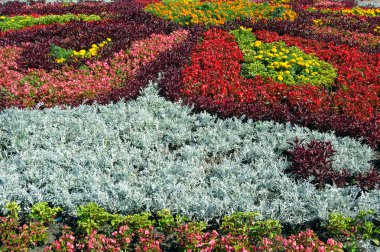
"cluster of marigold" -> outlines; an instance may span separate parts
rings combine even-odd
[[[380,71],[378,65],[378,60],[376,56],[364,53],[355,48],[342,45],[327,44],[323,42],[285,35],[281,36],[274,32],[261,31],[256,33],[259,40],[266,43],[282,40],[289,46],[296,46],[308,54],[314,53],[321,60],[328,62],[337,70],[338,76],[333,86],[335,90],[329,90],[322,86],[302,85],[287,86],[279,80],[267,79],[258,76],[248,79],[241,77],[241,62],[244,62],[243,54],[239,49],[234,37],[225,30],[208,30],[204,35],[203,42],[196,46],[192,52],[190,65],[183,70],[183,85],[182,92],[185,97],[195,96],[210,97],[217,103],[234,102],[243,103],[262,102],[274,107],[278,103],[294,107],[300,106],[311,111],[331,111],[338,114],[344,114],[356,117],[362,120],[368,120],[380,115],[377,110],[380,103],[378,95],[380,91]]]
[[[283,42],[263,43],[254,36],[251,31],[251,28],[247,29],[241,26],[240,29],[234,30],[230,32],[235,38],[241,51],[243,52],[244,58],[244,62],[242,65],[242,72],[244,77],[253,77],[257,75],[264,77],[269,77],[289,85],[296,85],[302,83],[309,83],[312,85],[322,85],[329,87],[336,77],[335,69],[329,64],[323,61],[318,60],[315,56],[307,55],[296,47],[288,47]]]
[[[145,11],[152,13],[165,19],[171,20],[181,25],[205,24],[206,25],[219,25],[223,24],[227,21],[235,19],[253,18],[254,19],[278,19],[293,20],[296,18],[296,14],[288,5],[280,4],[275,4],[267,5],[260,3],[255,3],[250,1],[238,0],[221,1],[219,0],[213,0],[211,1],[165,1],[149,5],[145,7]]]
[[[111,38],[107,38],[107,39],[97,44],[92,44],[91,48],[86,51],[85,49],[82,49],[78,51],[74,50],[70,50],[71,54],[68,57],[68,59],[64,58],[60,58],[56,59],[56,63],[63,63],[69,60],[73,59],[74,61],[79,58],[80,59],[90,59],[95,58],[99,55],[99,51],[105,46],[112,41]]]

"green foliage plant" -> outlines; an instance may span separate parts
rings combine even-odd
[[[158,211],[157,214],[158,220],[157,227],[158,231],[165,232],[169,232],[175,228],[177,228],[181,225],[188,221],[188,218],[178,215],[174,217],[168,209],[163,209],[165,210]]]
[[[221,225],[221,230],[227,233],[234,235],[246,235],[251,238],[255,239],[260,238],[260,239],[265,237],[271,239],[277,236],[281,235],[281,230],[282,228],[280,222],[277,220],[270,219],[264,220],[260,220],[257,218],[261,215],[257,212],[238,212],[228,216],[224,216]]]
[[[49,207],[48,203],[46,202],[41,202],[34,204],[29,215],[30,220],[38,221],[44,223],[50,223],[54,222],[55,218],[58,213],[63,211],[63,209],[59,207]]]
[[[358,214],[354,217],[346,216],[340,213],[330,213],[329,218],[325,226],[328,231],[328,235],[330,235],[344,243],[344,248],[348,251],[358,251],[358,241],[363,240],[367,240],[371,241],[374,245],[379,246],[380,230],[380,225],[376,225],[371,219],[375,219],[375,211],[373,210],[363,211],[365,210],[360,210]]]
[[[5,208],[5,212],[7,216],[17,221],[19,220],[19,213],[21,209],[21,208],[17,202],[13,201],[11,202],[6,203]]]
[[[78,225],[79,230],[88,234],[90,234],[92,230],[96,229],[98,230],[110,220],[110,213],[108,213],[105,209],[100,207],[95,203],[91,202],[83,206],[79,206],[77,211],[78,219],[77,223]]]

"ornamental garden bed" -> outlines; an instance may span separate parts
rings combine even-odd
[[[0,5],[0,236],[0,251],[376,251],[380,245],[380,169],[379,165],[380,123],[380,9],[375,7],[359,7],[348,1],[335,2],[311,0],[295,1],[221,1],[175,0],[153,1],[136,0],[130,1],[67,3],[34,3],[8,2]]]

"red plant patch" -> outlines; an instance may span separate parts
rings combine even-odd
[[[191,55],[191,64],[183,70],[183,76],[184,87],[181,92],[187,97],[195,95],[210,97],[218,104],[231,101],[240,102],[263,102],[271,106],[278,104],[285,104],[291,107],[300,106],[311,111],[330,111],[356,117],[362,120],[369,120],[375,117],[379,117],[380,99],[380,67],[379,55],[374,56],[344,45],[337,46],[317,41],[284,35],[280,37],[277,33],[264,31],[257,32],[257,37],[267,43],[282,40],[289,46],[296,46],[309,54],[314,53],[317,57],[330,63],[338,70],[338,77],[331,91],[321,87],[306,85],[290,86],[267,79],[256,77],[252,79],[246,79],[240,76],[241,67],[240,67],[243,57],[232,35],[223,30],[210,30],[205,33],[203,43],[196,47]]]
[[[295,175],[298,179],[307,179],[311,177],[313,178],[312,183],[316,185],[318,188],[322,188],[327,184],[333,184],[339,187],[343,187],[347,185],[356,185],[364,191],[367,191],[376,189],[380,189],[380,173],[375,168],[371,168],[369,171],[353,175],[344,168],[338,171],[332,169],[332,163],[335,151],[332,146],[331,142],[318,141],[314,140],[304,145],[297,138],[294,142],[294,148],[286,152],[290,157],[292,164],[287,168],[285,172]]]

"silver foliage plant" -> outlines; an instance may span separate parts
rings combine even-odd
[[[137,100],[102,106],[85,106],[63,110],[56,108],[39,111],[8,109],[0,113],[0,208],[8,201],[16,200],[26,209],[33,203],[47,201],[67,209],[74,214],[77,206],[93,201],[113,212],[130,213],[142,211],[155,211],[166,208],[193,218],[208,219],[237,211],[260,211],[264,217],[270,217],[293,223],[298,223],[320,217],[326,219],[329,211],[340,211],[353,216],[359,208],[380,210],[380,192],[376,191],[362,194],[357,187],[338,188],[330,186],[320,192],[308,181],[297,181],[282,172],[289,164],[282,152],[291,147],[290,143],[297,137],[309,141],[313,139],[331,141],[337,152],[333,159],[335,169],[347,168],[354,172],[364,171],[370,168],[369,162],[372,152],[370,148],[352,139],[336,137],[332,134],[324,134],[304,128],[270,122],[243,122],[236,118],[221,120],[206,113],[193,114],[190,108],[172,103],[159,96],[156,86],[151,83]]]

